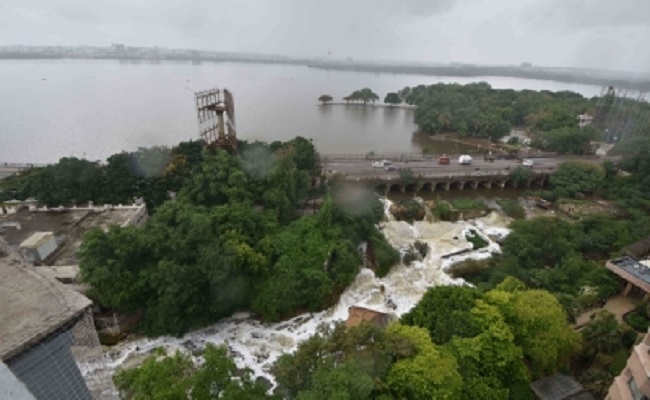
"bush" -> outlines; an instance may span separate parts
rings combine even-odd
[[[482,201],[473,199],[456,199],[454,200],[450,200],[449,202],[455,209],[460,210],[481,209],[486,207]]]
[[[437,220],[445,220],[450,216],[451,212],[451,207],[448,202],[440,200],[435,201],[435,206],[432,210],[433,215],[435,216]]]
[[[508,216],[514,219],[525,219],[525,210],[521,205],[518,200],[506,199],[498,199],[497,202],[504,212]]]
[[[650,322],[646,316],[642,312],[635,310],[625,315],[624,319],[626,323],[639,332],[647,332],[650,326]]]
[[[465,234],[466,239],[473,244],[473,249],[476,250],[482,248],[487,247],[489,243],[479,235],[477,233],[475,230],[471,230]]]

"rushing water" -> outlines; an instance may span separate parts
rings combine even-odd
[[[448,266],[464,259],[483,259],[500,250],[499,246],[492,238],[508,235],[509,219],[494,212],[483,218],[453,223],[449,222],[416,222],[412,224],[395,220],[388,211],[391,202],[385,199],[386,221],[381,223],[381,229],[391,245],[403,252],[407,250],[418,240],[428,243],[429,251],[424,260],[413,262],[410,266],[396,265],[385,278],[377,278],[371,270],[362,268],[354,281],[344,292],[335,306],[323,312],[300,315],[289,320],[273,324],[264,324],[245,313],[237,314],[205,329],[189,333],[180,338],[166,337],[155,339],[140,339],[115,346],[105,354],[105,359],[102,363],[82,366],[84,374],[112,373],[118,367],[128,365],[157,347],[164,347],[171,351],[176,349],[191,350],[202,347],[209,343],[228,345],[238,366],[251,368],[256,376],[274,381],[268,370],[280,354],[294,351],[299,343],[315,333],[318,325],[347,319],[349,306],[358,305],[400,316],[412,308],[428,288],[437,285],[462,284],[463,280],[451,278],[445,271]],[[490,243],[486,248],[453,256],[447,256],[472,248],[472,244],[467,241],[464,234],[468,229],[473,229]]]
[[[590,96],[598,94],[601,88],[592,86],[511,78],[463,78],[339,71],[329,71],[299,66],[223,63],[205,63],[198,65],[177,62],[149,63],[124,63],[108,60],[1,60],[0,68],[0,162],[53,162],[64,156],[86,157],[93,160],[126,150],[135,150],[138,146],[169,145],[198,137],[193,92],[213,87],[228,87],[235,93],[238,134],[243,139],[268,141],[289,139],[298,135],[312,138],[320,151],[326,153],[405,152],[416,151],[425,145],[433,147],[426,138],[414,136],[413,110],[388,108],[336,105],[322,107],[316,106],[316,98],[327,92],[337,100],[362,87],[370,87],[382,97],[388,92],[409,86],[439,82],[465,83],[484,80],[498,88],[549,90],[571,90]]]

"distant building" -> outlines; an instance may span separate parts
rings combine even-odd
[[[615,379],[609,390],[606,400],[645,400],[650,399],[650,333],[647,333],[642,342],[634,347],[624,370]]]
[[[56,250],[57,244],[53,232],[36,232],[20,244],[20,250],[22,255],[29,263],[38,264],[45,260],[46,258]]]
[[[521,64],[521,68],[526,69],[532,69],[533,65],[532,63],[528,62],[522,62]]]
[[[592,124],[593,120],[593,116],[592,116],[588,114],[582,114],[577,116],[579,127],[582,128]]]

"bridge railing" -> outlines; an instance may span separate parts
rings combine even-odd
[[[411,153],[369,153],[367,154],[320,154],[321,162],[325,164],[330,163],[349,163],[370,162],[384,160],[389,160],[394,162],[407,161],[411,162],[418,161],[435,161],[441,156],[446,156],[453,160],[458,159],[461,154],[453,154],[445,153],[433,154]],[[494,154],[492,156],[497,159],[515,159],[523,157],[528,158],[551,158],[558,157],[558,153],[542,152],[535,152],[522,155]],[[464,154],[472,156],[473,158],[480,159],[487,155],[485,152],[465,152]]]
[[[414,174],[414,180],[433,179],[479,179],[483,178],[487,179],[491,179],[496,177],[501,178],[505,178],[512,175],[512,170],[503,170],[483,171],[449,172],[434,172]],[[383,173],[372,173],[363,171],[365,172],[340,173],[348,180],[358,180],[397,181],[401,180],[400,175],[390,175]],[[545,175],[551,172],[551,170],[531,170],[533,176]]]
[[[24,169],[29,168],[40,167],[44,167],[49,165],[50,164],[42,163],[20,163],[4,162],[0,162],[0,168]]]

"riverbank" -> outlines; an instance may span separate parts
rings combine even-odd
[[[414,110],[418,107],[414,105],[404,104],[393,105],[389,104],[379,104],[369,103],[365,104],[361,103],[336,102],[335,102],[330,102],[326,103],[320,103],[316,105],[321,107],[334,106],[347,106],[352,107],[375,108],[402,109]]]

